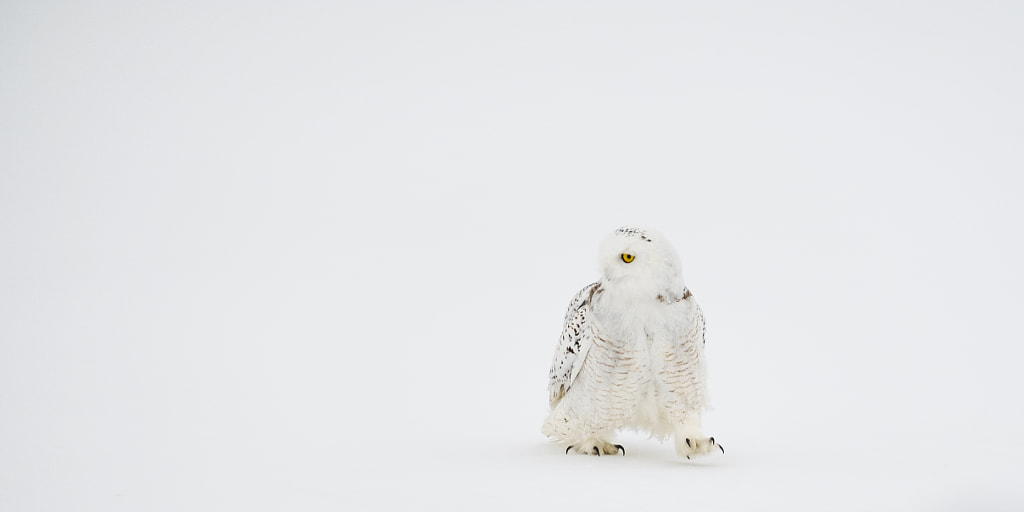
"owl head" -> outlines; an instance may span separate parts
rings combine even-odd
[[[599,265],[604,283],[608,286],[627,292],[653,296],[666,293],[680,297],[684,289],[680,260],[675,250],[660,233],[650,229],[637,227],[621,227],[610,234],[601,244],[599,251]]]

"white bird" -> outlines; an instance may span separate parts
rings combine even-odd
[[[723,447],[702,431],[701,418],[707,407],[707,391],[703,313],[683,281],[677,251],[658,233],[648,229],[621,227],[609,235],[599,247],[600,280],[580,290],[571,302],[550,371],[549,391],[551,411],[541,430],[549,438],[580,454],[625,454],[625,448],[612,442],[617,429],[644,430],[663,440],[674,435],[676,453],[689,459]]]

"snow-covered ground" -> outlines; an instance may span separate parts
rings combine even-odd
[[[552,510],[576,505],[605,510],[1022,510],[1022,371],[1024,105],[1024,5],[1007,2],[727,2],[333,2],[22,2],[0,6],[0,509],[14,511],[117,510]],[[542,438],[547,371],[566,305],[576,290],[596,279],[595,248],[606,232],[626,223],[645,223],[667,234],[682,256],[685,276],[707,316],[712,410],[704,424],[728,452],[689,463],[643,435],[623,433],[627,457],[568,456]]]

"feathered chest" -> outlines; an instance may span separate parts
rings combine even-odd
[[[640,299],[609,294],[600,294],[594,298],[592,305],[592,318],[594,322],[595,334],[600,338],[622,342],[627,345],[648,346],[654,343],[670,343],[685,336],[692,319],[693,312],[689,300],[680,299],[672,301],[662,300],[661,296]]]

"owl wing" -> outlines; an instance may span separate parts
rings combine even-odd
[[[688,288],[685,292],[687,300],[691,302],[693,309],[693,318],[690,331],[687,336],[691,338],[694,344],[702,347],[706,344],[705,336],[706,332],[705,319],[701,308],[693,298]]]
[[[685,291],[683,300],[689,303],[691,311],[690,321],[686,331],[681,339],[674,356],[677,361],[686,361],[675,371],[670,373],[666,378],[670,388],[678,390],[684,403],[688,405],[688,409],[702,411],[706,409],[707,401],[706,376],[706,364],[704,359],[705,337],[705,320],[702,310],[688,290]]]
[[[593,343],[594,336],[592,323],[590,319],[591,313],[591,301],[594,294],[600,288],[599,283],[594,283],[580,290],[573,299],[565,316],[563,331],[556,348],[549,375],[549,396],[551,408],[555,406],[566,394],[582,368],[585,359]]]

